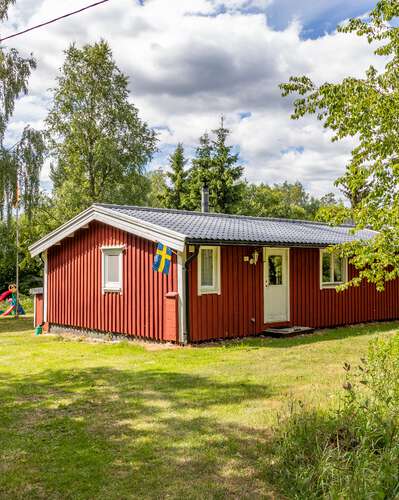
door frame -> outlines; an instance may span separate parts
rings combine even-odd
[[[263,318],[264,324],[281,323],[286,323],[290,322],[291,317],[290,298],[290,247],[263,247],[263,290],[264,294],[263,307]],[[287,312],[285,320],[273,321],[268,320],[267,316],[266,297],[266,282],[268,278],[266,275],[267,263],[267,258],[268,254],[274,251],[284,251],[285,255],[286,266],[286,277],[287,283],[286,290]]]

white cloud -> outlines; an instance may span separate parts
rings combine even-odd
[[[358,38],[335,33],[313,40],[302,40],[299,22],[293,22],[283,30],[277,31],[268,26],[266,16],[259,11],[268,7],[269,0],[147,0],[143,6],[132,0],[113,0],[108,3],[45,28],[11,40],[12,45],[24,52],[33,51],[38,61],[38,68],[31,78],[29,96],[19,101],[11,128],[12,140],[26,123],[41,126],[49,104],[49,88],[54,86],[57,72],[63,61],[63,51],[72,41],[81,44],[96,41],[103,38],[109,41],[118,65],[129,76],[133,100],[140,110],[141,115],[152,126],[161,128],[160,139],[165,146],[182,141],[191,148],[202,133],[215,127],[221,113],[225,114],[234,142],[240,145],[242,157],[245,161],[247,178],[256,181],[276,182],[301,180],[314,194],[322,194],[332,190],[334,181],[343,171],[352,143],[330,144],[328,133],[312,118],[297,122],[290,121],[291,100],[281,98],[278,84],[293,74],[308,74],[318,82],[339,80],[348,74],[359,76],[374,59],[368,45]],[[4,35],[81,7],[81,0],[69,0],[68,5],[52,0],[19,0],[3,30]]]

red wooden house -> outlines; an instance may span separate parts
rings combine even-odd
[[[41,254],[45,263],[44,280],[43,320],[51,330],[56,328],[111,333],[162,341],[183,343],[248,336],[260,333],[270,326],[301,326],[317,328],[399,318],[399,282],[394,281],[387,284],[385,292],[381,293],[368,283],[339,293],[335,290],[336,285],[351,277],[355,271],[347,262],[325,251],[327,246],[356,238],[369,239],[376,233],[366,230],[353,235],[348,226],[333,227],[320,223],[125,206],[102,205],[98,204],[88,209],[32,246],[32,256]],[[173,249],[170,271],[167,276],[152,270],[158,241]]]

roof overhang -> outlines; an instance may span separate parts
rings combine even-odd
[[[291,248],[322,248],[337,245],[340,243],[312,243],[284,242],[262,241],[233,240],[200,239],[188,238],[186,241],[186,245],[229,246],[261,247]]]
[[[155,242],[160,242],[177,251],[184,251],[186,239],[186,235],[171,230],[116,211],[99,205],[92,205],[92,206],[69,221],[44,237],[29,247],[30,254],[34,257],[42,253],[51,247],[59,243],[64,239],[71,235],[91,222],[95,221],[103,223],[119,229],[126,232]]]

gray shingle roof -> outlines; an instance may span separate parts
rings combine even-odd
[[[112,210],[174,231],[186,236],[187,243],[256,244],[263,244],[295,246],[324,246],[346,242],[359,239],[371,239],[376,233],[370,230],[362,230],[353,235],[350,226],[333,227],[323,223],[285,219],[262,218],[234,215],[216,214],[131,206],[99,205]]]

